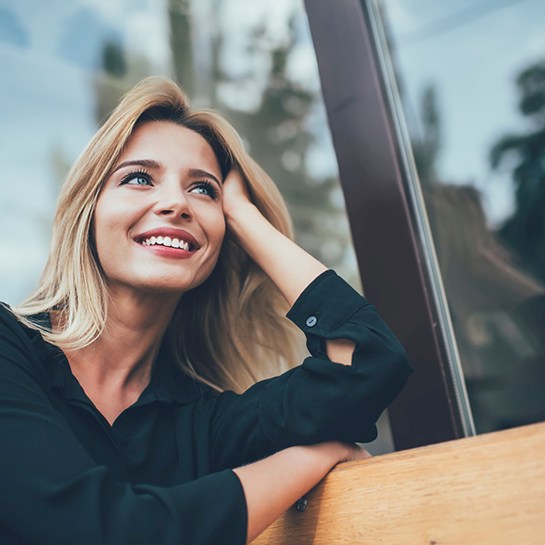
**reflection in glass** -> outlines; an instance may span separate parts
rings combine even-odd
[[[165,74],[179,80],[195,105],[218,109],[238,128],[253,156],[277,182],[294,217],[296,237],[302,245],[358,287],[359,281],[335,161],[320,93],[318,73],[303,3],[283,0],[270,3],[247,0],[92,0],[57,0],[50,2],[27,0],[0,9],[0,69],[4,75],[0,103],[0,152],[4,172],[0,202],[0,300],[17,303],[32,289],[46,259],[51,220],[58,189],[69,168],[98,125],[117,103],[120,96],[139,80],[151,74]],[[377,453],[393,449],[386,419],[382,420],[381,440],[370,449]]]
[[[302,3],[278,2],[271,6],[244,0],[170,0],[161,4],[152,0],[97,2],[59,0],[46,8],[37,0],[7,6],[0,11],[0,61],[6,84],[2,88],[0,139],[5,180],[18,180],[6,188],[1,204],[6,215],[4,233],[33,231],[33,236],[25,236],[32,252],[31,267],[18,267],[21,259],[14,236],[2,237],[0,252],[13,260],[3,260],[0,273],[13,279],[1,287],[3,299],[20,300],[32,285],[46,256],[47,234],[57,190],[69,167],[94,130],[115,105],[121,95],[139,80],[151,74],[166,74],[179,80],[195,105],[217,108],[237,126],[251,152],[278,183],[294,216],[296,235],[303,246],[335,268],[357,285],[358,277],[334,157],[319,88],[317,69]],[[33,210],[30,221],[23,220],[17,210]],[[27,277],[22,283],[18,272]]]
[[[545,16],[545,6],[539,1],[438,3],[427,0],[385,0],[374,5],[382,15],[413,152],[446,293],[465,380],[477,431],[484,432],[545,420],[545,341],[541,329],[545,316],[545,80],[545,41],[540,22]]]

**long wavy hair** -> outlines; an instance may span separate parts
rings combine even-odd
[[[136,127],[151,120],[168,120],[195,131],[205,138],[214,150],[225,176],[232,167],[237,167],[245,178],[254,204],[279,231],[291,237],[292,227],[285,203],[272,180],[246,152],[239,136],[232,126],[215,111],[205,109],[193,110],[182,90],[168,78],[154,77],[142,81],[126,94],[74,164],[61,191],[55,217],[50,254],[37,289],[13,311],[24,324],[40,331],[45,340],[63,349],[73,351],[93,343],[104,331],[108,310],[108,288],[98,258],[92,235],[92,223],[97,200],[104,184]],[[284,316],[288,305],[270,280],[236,243],[227,231],[216,267],[204,283],[185,294],[167,329],[164,342],[175,362],[187,374],[219,390],[228,389],[242,391],[257,380],[284,370],[300,356],[300,343],[295,329]],[[55,312],[58,328],[53,332],[33,317],[38,314]]]

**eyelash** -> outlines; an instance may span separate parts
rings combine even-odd
[[[150,174],[143,169],[140,169],[136,171],[130,172],[121,180],[120,185],[127,185],[130,181],[140,177],[146,180],[150,185],[152,181]],[[214,185],[214,184],[208,181],[200,181],[195,183],[192,189],[202,188],[207,190],[211,199],[216,200],[218,197],[218,191]],[[131,184],[134,185],[145,185],[143,184]]]
[[[211,199],[216,200],[218,196],[218,192],[216,188],[213,183],[206,181],[201,181],[196,183],[192,189],[198,188],[202,188],[207,190]]]
[[[139,177],[143,178],[149,183],[151,183],[151,178],[149,174],[149,173],[142,169],[136,171],[134,171],[127,174],[121,181],[121,185],[128,184],[128,182],[134,179]],[[133,184],[136,185],[144,185],[142,184]]]

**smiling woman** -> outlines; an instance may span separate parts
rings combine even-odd
[[[225,223],[222,206],[221,170],[215,153],[203,137],[191,130],[169,121],[148,121],[137,128],[119,159],[120,163],[105,183],[97,203],[94,220],[95,243],[103,271],[108,279],[109,288],[117,300],[124,296],[132,297],[144,290],[157,307],[170,307],[172,314],[182,294],[202,284],[211,273],[218,259],[225,232]]]
[[[150,78],[129,91],[71,170],[61,193],[49,260],[37,290],[18,308],[0,307],[0,415],[2,486],[0,490],[0,540],[3,544],[84,543],[105,545],[248,543],[339,462],[368,455],[353,443],[375,439],[377,418],[401,389],[410,371],[403,349],[371,305],[342,280],[290,240],[290,221],[275,185],[245,151],[235,130],[214,111],[192,110],[180,89],[167,79]],[[289,309],[287,317],[305,333],[310,354],[302,364],[274,378],[259,380],[293,364],[298,350],[293,327],[283,315]]]

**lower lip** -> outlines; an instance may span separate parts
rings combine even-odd
[[[176,259],[186,259],[190,257],[194,254],[194,251],[187,251],[182,249],[157,245],[152,246],[148,246],[140,244],[141,247],[151,252],[155,255],[162,257]]]

